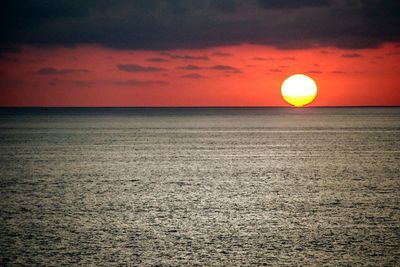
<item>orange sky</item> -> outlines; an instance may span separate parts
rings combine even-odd
[[[317,97],[310,106],[380,106],[400,106],[400,44],[388,43],[378,48],[357,50],[343,50],[336,48],[319,48],[296,50],[279,50],[268,46],[252,45],[240,45],[197,50],[145,51],[113,50],[95,46],[81,46],[65,48],[44,48],[24,47],[21,53],[6,55],[0,62],[0,106],[287,106],[280,94],[280,85],[286,77],[296,73],[303,73],[309,75],[316,81],[319,90]],[[135,65],[130,67],[126,72],[126,65]],[[117,65],[125,65],[125,69]]]

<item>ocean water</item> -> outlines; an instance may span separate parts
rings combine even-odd
[[[320,108],[298,109],[274,108],[144,108],[129,109],[0,109],[0,266],[287,266],[400,266],[400,108]]]

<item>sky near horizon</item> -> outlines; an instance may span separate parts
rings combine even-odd
[[[212,0],[190,1],[176,0],[96,1],[77,1],[73,0],[37,1],[29,0],[18,2],[4,1],[0,4],[3,27],[0,32],[0,106],[289,106],[280,96],[280,87],[285,78],[296,73],[303,73],[313,78],[318,86],[318,94],[311,106],[400,106],[400,1],[390,0],[296,0],[275,1],[269,0]]]

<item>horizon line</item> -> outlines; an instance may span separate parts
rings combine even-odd
[[[290,106],[235,106],[230,106],[0,106],[0,109],[9,109],[16,108],[14,109],[23,108],[39,108],[37,109],[44,108],[54,109],[61,108],[118,108],[292,108],[296,109],[321,108],[389,108],[400,107],[400,105],[354,105],[332,106],[304,106],[300,107]]]

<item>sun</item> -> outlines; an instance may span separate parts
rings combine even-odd
[[[303,106],[312,102],[315,98],[317,94],[317,85],[313,79],[303,74],[294,74],[286,79],[283,83],[281,87],[281,93],[285,101],[294,106],[299,107]]]

